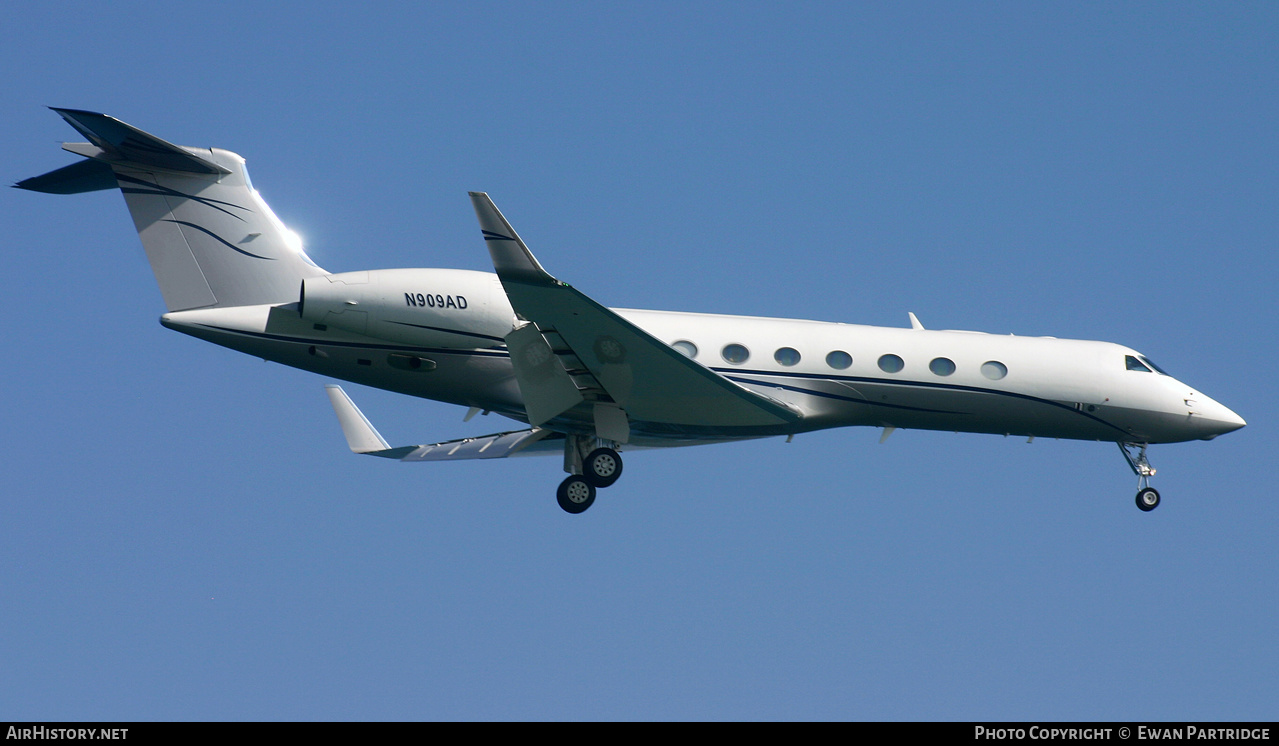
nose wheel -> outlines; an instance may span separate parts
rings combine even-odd
[[[1153,511],[1160,503],[1160,496],[1157,490],[1149,486],[1149,478],[1155,475],[1156,471],[1150,464],[1146,457],[1147,443],[1135,444],[1120,442],[1119,448],[1132,469],[1139,479],[1139,488],[1135,500],[1137,507],[1144,512]],[[1139,448],[1139,452],[1134,457],[1131,448]]]
[[[1155,509],[1160,504],[1160,497],[1158,491],[1153,488],[1148,487],[1140,489],[1136,496],[1136,506],[1144,512],[1148,512]]]

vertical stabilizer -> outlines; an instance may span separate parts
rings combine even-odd
[[[282,303],[296,300],[302,279],[327,274],[307,258],[298,239],[279,220],[251,185],[241,156],[225,150],[179,147],[105,115],[76,110],[54,109],[92,142],[64,144],[64,149],[91,159],[14,185],[20,188],[64,194],[109,187],[109,174],[123,193],[169,312],[205,307],[222,307]]]

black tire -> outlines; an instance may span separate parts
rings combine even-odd
[[[1136,500],[1137,507],[1143,511],[1148,512],[1155,509],[1160,504],[1160,497],[1158,492],[1152,488],[1143,488],[1137,493]]]
[[[569,477],[562,482],[557,491],[557,500],[560,507],[565,511],[571,514],[579,514],[588,509],[594,502],[596,495],[596,488],[581,476],[574,475]]]
[[[622,471],[622,461],[620,455],[614,450],[610,448],[597,448],[588,455],[583,461],[583,478],[595,488],[605,488],[612,485],[620,478]]]

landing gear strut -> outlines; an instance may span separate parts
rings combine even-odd
[[[1157,490],[1149,486],[1149,478],[1155,475],[1156,471],[1150,464],[1146,457],[1147,443],[1133,444],[1122,442],[1118,444],[1120,449],[1133,471],[1139,477],[1139,490],[1136,496],[1136,504],[1138,508],[1145,512],[1153,510],[1160,504],[1160,496]],[[1132,454],[1130,449],[1135,447],[1140,449],[1136,457]]]
[[[622,474],[622,462],[620,454],[610,445],[599,445],[596,438],[569,435],[565,443],[565,470],[571,475],[561,483],[557,493],[557,500],[561,508],[572,515],[583,512],[593,504],[598,489],[603,489],[615,483]],[[583,452],[592,446],[596,446],[584,456]]]

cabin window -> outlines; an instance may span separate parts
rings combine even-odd
[[[1134,356],[1128,354],[1125,358],[1126,369],[1130,371],[1148,372],[1152,372],[1152,370]]]
[[[788,347],[778,348],[774,355],[774,358],[776,362],[784,366],[793,366],[799,363],[801,359],[800,353],[793,348]]]
[[[733,364],[740,364],[746,362],[749,357],[749,351],[745,346],[735,343],[726,345],[723,349],[721,353],[724,360]]]
[[[686,340],[681,340],[673,343],[671,346],[684,355],[689,358],[695,358],[698,353],[698,347],[693,343]]]
[[[942,377],[949,376],[955,372],[956,366],[954,362],[949,359],[943,357],[939,357],[932,360],[929,365],[929,369],[935,374]]]
[[[1008,371],[1007,367],[1003,363],[996,361],[987,361],[981,365],[981,373],[987,378],[991,380],[998,380],[1002,379],[1007,375]]]
[[[881,370],[888,373],[896,373],[901,371],[904,367],[904,362],[901,357],[894,354],[885,354],[878,359],[878,365]]]
[[[852,358],[850,354],[840,350],[829,352],[826,358],[826,362],[832,369],[843,370],[849,368],[852,363]]]

